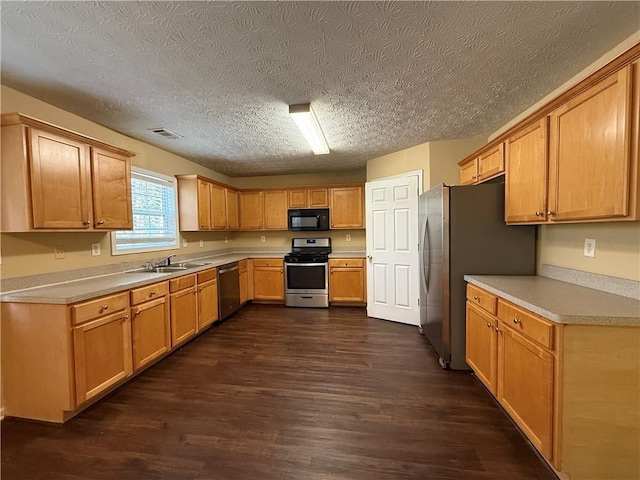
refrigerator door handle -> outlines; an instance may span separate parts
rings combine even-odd
[[[428,230],[429,230],[428,219],[427,217],[423,229],[423,250],[422,254],[423,256],[422,261],[423,269],[423,273],[422,277],[424,290],[428,293],[429,289],[430,262],[430,250]]]

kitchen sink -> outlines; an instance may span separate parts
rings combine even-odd
[[[172,273],[184,271],[194,268],[203,267],[212,263],[184,262],[166,266],[158,266],[150,268],[144,267],[143,268],[126,272],[131,274],[138,273]]]
[[[188,267],[180,265],[174,265],[170,266],[153,267],[150,271],[158,273],[170,273],[182,271],[187,270],[194,267]]]

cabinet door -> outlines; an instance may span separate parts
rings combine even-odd
[[[284,300],[284,278],[283,267],[276,267],[256,266],[254,269],[254,299],[259,300],[280,301]]]
[[[554,360],[550,353],[527,340],[519,334],[499,322],[497,399],[534,445],[547,459],[551,459],[552,451]]]
[[[595,85],[557,109],[550,116],[549,210],[550,220],[576,220],[626,216],[629,208],[630,172],[630,155],[632,66],[629,65]]]
[[[307,201],[307,188],[300,188],[298,189],[289,189],[289,197],[288,204],[289,208],[305,208],[308,206]]]
[[[288,226],[287,208],[288,202],[287,190],[267,191],[264,192],[264,228],[268,229],[287,230]]]
[[[504,172],[504,150],[503,143],[500,143],[489,150],[483,152],[478,158],[478,181],[483,181],[489,178]]]
[[[131,308],[131,316],[133,343],[133,369],[137,370],[153,361],[171,350],[171,338],[169,314],[169,307],[167,297],[163,296],[154,300],[146,302]]]
[[[33,227],[51,229],[86,229],[92,226],[91,207],[89,146],[81,142],[68,139],[62,136],[35,129],[30,129],[30,145],[31,151],[30,160]]]
[[[238,191],[232,190],[225,188],[226,205],[227,227],[226,225],[227,230],[239,230],[238,198]]]
[[[489,315],[481,310],[477,307],[467,302],[466,307],[466,360],[469,365],[474,371],[477,377],[481,380],[491,393],[496,394],[497,362],[497,321]]]
[[[222,230],[226,229],[227,221],[225,188],[221,186],[211,183],[210,186],[210,197],[211,219],[211,228],[214,230]]]
[[[219,319],[218,308],[218,284],[216,279],[198,286],[198,330],[201,330]]]
[[[360,185],[355,187],[338,187],[330,189],[330,220],[332,229],[349,228],[364,228],[363,188]]]
[[[329,289],[331,302],[345,302],[362,303],[366,300],[364,295],[365,289],[364,268],[360,267],[340,267],[340,268],[330,268]]]
[[[198,188],[198,225],[200,230],[211,230],[211,204],[210,191],[209,189],[210,183],[199,178],[197,182]]]
[[[460,165],[460,185],[467,185],[472,184],[476,182],[478,178],[478,160],[477,158]]]
[[[313,208],[324,207],[329,207],[329,197],[327,188],[317,187],[319,188],[309,188],[307,192],[308,200],[309,207]]]
[[[247,268],[240,268],[239,273],[240,300],[240,303],[243,304],[249,300],[249,290],[248,273]]]
[[[88,322],[73,328],[75,370],[76,386],[76,397],[78,405],[97,395],[121,380],[132,374],[131,325],[129,315],[120,313]]]
[[[173,347],[185,341],[196,334],[197,330],[197,309],[196,288],[193,287],[170,295],[171,338]]]
[[[251,192],[240,192],[240,230],[254,230],[264,228],[263,220],[264,216],[264,192],[260,191],[258,192],[255,191]]]
[[[131,166],[129,158],[97,148],[91,147],[91,158],[94,229],[133,229],[132,212],[131,185]]]
[[[507,223],[532,223],[545,221],[547,208],[547,167],[548,121],[546,117],[521,131],[506,141],[505,219]]]

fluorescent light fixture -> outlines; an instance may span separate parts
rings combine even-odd
[[[289,112],[301,132],[315,154],[328,154],[330,151],[319,124],[311,108],[310,104],[289,105]]]

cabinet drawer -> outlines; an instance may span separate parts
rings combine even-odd
[[[128,307],[128,292],[121,293],[78,304],[71,307],[71,316],[74,325],[108,314],[115,313]]]
[[[329,267],[360,267],[360,268],[364,266],[364,259],[360,258],[343,258],[339,259],[329,259]]]
[[[549,349],[553,349],[553,340],[554,328],[553,324],[534,315],[533,313],[511,304],[499,298],[497,318],[519,333]]]
[[[186,275],[169,281],[170,287],[170,292],[172,293],[189,287],[193,287],[196,283],[196,277],[195,273],[190,275]]]
[[[217,278],[217,269],[215,268],[211,268],[198,273],[197,274],[197,280],[198,284],[204,283],[212,280]]]
[[[168,282],[162,282],[134,289],[131,290],[131,306],[136,305],[149,300],[161,297],[167,294],[168,290]]]
[[[283,259],[281,258],[262,258],[258,259],[254,259],[253,261],[254,267],[265,267],[269,266],[276,267],[283,267]]]
[[[471,303],[479,306],[486,311],[493,315],[496,315],[497,298],[496,296],[488,292],[473,285],[468,284],[466,298]]]

